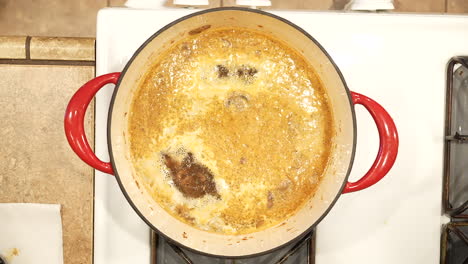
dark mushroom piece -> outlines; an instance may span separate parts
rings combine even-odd
[[[207,194],[220,198],[220,197],[216,189],[216,185],[214,181],[213,175],[207,167],[194,161],[193,154],[189,152],[181,163],[167,154],[163,154],[164,162],[168,169],[176,187],[187,197],[194,198],[200,198]]]
[[[229,71],[229,69],[223,65],[216,65],[218,76],[218,78],[224,78],[228,77]]]
[[[241,65],[237,70],[237,76],[241,79],[247,82],[251,81],[254,77],[255,75],[258,71],[256,68],[244,65]]]
[[[247,95],[240,92],[233,92],[233,93],[229,95],[225,102],[225,106],[233,110],[240,111],[244,110],[249,107],[249,100]]]

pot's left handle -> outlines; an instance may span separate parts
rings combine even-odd
[[[108,162],[101,161],[94,153],[87,140],[84,129],[84,119],[87,107],[97,92],[105,85],[111,83],[116,84],[119,78],[120,74],[119,72],[102,75],[91,80],[82,86],[72,97],[67,107],[65,114],[64,126],[67,139],[74,152],[85,162],[92,167],[105,173],[114,174],[111,164]]]

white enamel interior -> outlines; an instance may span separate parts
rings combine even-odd
[[[353,114],[346,87],[334,66],[320,47],[304,34],[289,24],[271,16],[243,10],[218,10],[192,16],[173,25],[148,42],[135,57],[121,79],[112,107],[112,111],[110,133],[111,155],[122,186],[126,194],[142,217],[155,228],[170,238],[187,247],[209,254],[228,256],[242,256],[256,254],[276,248],[292,240],[317,223],[330,207],[340,192],[347,175],[353,157],[355,132]],[[127,116],[134,93],[146,71],[152,63],[153,59],[168,47],[172,40],[176,41],[192,30],[205,25],[209,25],[213,28],[231,26],[250,28],[266,32],[284,41],[303,55],[310,64],[314,67],[321,79],[330,99],[336,131],[334,141],[331,160],[315,195],[297,213],[282,224],[265,230],[247,235],[236,236],[216,234],[203,231],[194,228],[177,220],[170,215],[149,197],[143,187],[140,189],[133,176],[133,168],[129,156],[129,141],[125,136],[127,129]]]

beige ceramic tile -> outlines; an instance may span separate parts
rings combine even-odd
[[[203,8],[209,8],[220,7],[221,5],[221,1],[223,0],[209,0],[209,5],[207,6],[203,6]],[[177,7],[177,6],[173,4],[173,0],[169,0],[167,1],[165,6],[170,7]]]
[[[326,10],[330,9],[333,5],[333,0],[271,0],[272,3],[272,7],[262,7],[262,9],[298,9],[319,10]],[[222,0],[222,6],[235,6],[235,0]]]
[[[350,1],[347,0],[272,0],[272,9],[297,9],[320,10],[343,10],[345,5]],[[436,13],[445,12],[445,0],[394,0],[397,12],[429,12]],[[453,9],[460,9],[460,6],[464,6],[468,5],[468,0],[448,0],[446,1],[456,2]],[[231,6],[235,5],[235,0],[223,0],[222,2],[223,6]]]
[[[445,8],[446,0],[394,0],[395,10],[393,11],[398,12],[408,12],[429,13],[441,13],[445,12]]]
[[[236,0],[221,0],[221,6],[235,6]]]
[[[96,25],[96,16],[99,9],[105,7],[107,3],[106,0],[79,0],[75,1],[71,0],[0,0],[0,35],[20,35],[43,36],[95,37]]]
[[[30,53],[31,59],[60,60],[76,60],[95,61],[95,38],[63,38],[41,37],[32,37],[30,45]]]
[[[468,13],[468,0],[447,0],[447,12],[450,13]]]
[[[123,7],[126,1],[127,0],[109,0],[109,6],[114,7]],[[221,6],[221,0],[209,0],[209,6],[206,6],[206,8],[210,8],[217,7]],[[167,0],[165,6],[170,7],[177,7],[173,4],[173,0]]]
[[[111,7],[123,7],[125,3],[128,0],[108,0],[108,6]]]
[[[62,215],[65,264],[92,264],[93,212],[93,172],[91,168],[83,163],[70,149],[63,131],[63,122],[64,112],[69,99],[81,84],[94,77],[94,67],[88,66],[36,66],[14,65],[0,65],[0,112],[1,125],[0,130],[0,203],[10,202],[43,203],[56,203],[62,205]],[[87,111],[91,114],[86,118],[85,124],[88,135],[92,137],[93,125],[92,111]]]
[[[302,7],[303,9],[318,10],[327,10],[332,9],[334,5],[334,1],[332,0],[304,0],[303,3]]]
[[[349,1],[347,0],[333,0],[333,2],[330,8],[330,9],[335,10],[344,10],[344,9],[346,5]]]
[[[304,0],[291,0],[287,1],[281,0],[271,0],[272,6],[267,8],[266,6],[265,9],[302,9]]]
[[[26,57],[25,46],[26,41],[26,37],[3,36],[0,36],[0,59],[23,59]]]

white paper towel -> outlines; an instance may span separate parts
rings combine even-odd
[[[29,264],[34,263],[63,264],[62,229],[60,210],[60,205],[54,204],[37,204],[15,203],[0,204],[0,253],[6,260],[8,264]]]

